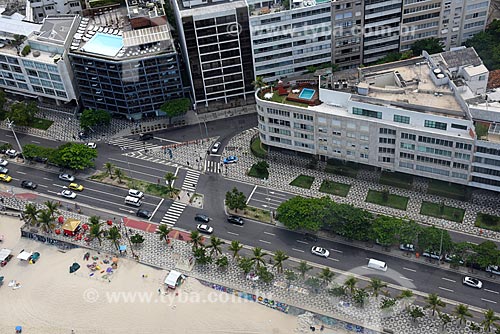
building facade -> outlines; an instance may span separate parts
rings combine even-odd
[[[0,86],[5,92],[40,99],[48,99],[60,104],[72,102],[76,103],[77,96],[75,90],[71,69],[71,65],[67,56],[67,51],[72,35],[77,29],[79,18],[71,15],[60,15],[45,19],[44,24],[36,24],[10,19],[0,18],[2,29],[0,56]],[[17,34],[26,36],[23,40],[16,39]]]
[[[256,93],[260,137],[263,143],[272,147],[310,154],[324,160],[331,158],[379,167],[384,170],[395,171],[492,190],[500,191],[500,133],[495,114],[487,111],[480,104],[486,90],[488,71],[473,49],[460,49],[408,60],[400,62],[362,68],[355,78],[330,77],[321,79],[317,88],[321,104],[305,107],[266,100],[260,93]],[[487,138],[477,137],[476,127],[479,113],[483,113],[482,123],[489,117]]]
[[[191,85],[194,104],[194,108],[207,107],[212,104],[217,104],[227,106],[235,106],[254,102],[254,89],[252,85],[254,78],[252,56],[252,48],[250,38],[248,8],[244,1],[238,1],[193,1],[173,2],[179,30],[179,37],[184,61]]]

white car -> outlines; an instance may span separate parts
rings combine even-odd
[[[75,194],[77,193],[75,193],[70,190],[64,190],[60,193],[63,197],[71,199],[75,199],[77,195]]]
[[[311,253],[315,255],[327,258],[329,256],[329,252],[327,249],[317,246],[313,246],[311,249]]]
[[[13,149],[10,149],[5,152],[5,153],[8,157],[13,158],[17,157],[18,153],[17,151]]]
[[[4,166],[4,167],[8,165],[9,162],[7,160],[1,159],[0,160],[0,166]]]
[[[220,142],[216,142],[213,146],[211,150],[211,152],[215,154],[216,153],[217,153],[221,145],[221,143]]]
[[[8,174],[9,170],[8,168],[1,166],[0,167],[0,173],[3,174]]]
[[[466,275],[463,279],[463,284],[474,288],[481,289],[483,284],[482,283],[480,280],[467,276]]]
[[[75,177],[69,174],[63,173],[65,174],[59,174],[59,179],[63,181],[73,182],[75,179]]]
[[[197,230],[203,233],[205,233],[209,234],[213,233],[214,228],[206,224],[198,224],[197,226]]]
[[[87,145],[86,146],[90,147],[88,148],[96,149],[97,146],[96,143],[90,142],[85,144]]]
[[[130,189],[128,193],[128,195],[134,197],[142,199],[144,197],[144,193],[138,190],[134,189]]]

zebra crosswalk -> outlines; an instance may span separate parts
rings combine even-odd
[[[121,147],[125,150],[131,150],[150,149],[158,147],[160,145],[156,145],[146,142],[124,137],[120,137],[122,138],[116,138],[109,140],[109,144]]]
[[[187,204],[179,202],[173,202],[165,214],[160,223],[161,224],[165,224],[169,226],[169,227],[173,227],[179,218],[182,214]]]
[[[222,172],[222,168],[219,162],[218,161],[206,160],[205,163],[205,170],[208,172],[216,173],[220,173]]]
[[[186,171],[186,175],[182,186],[181,189],[186,191],[189,192],[193,193],[195,192],[197,183],[200,176],[200,172],[193,170],[189,169],[187,170]]]

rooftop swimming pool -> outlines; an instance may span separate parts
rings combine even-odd
[[[303,88],[299,96],[299,98],[303,99],[310,100],[312,99],[315,93],[315,90],[307,88]]]
[[[106,56],[115,57],[123,46],[123,40],[122,36],[118,36],[107,34],[101,33],[97,33],[82,47],[83,51],[87,52]]]

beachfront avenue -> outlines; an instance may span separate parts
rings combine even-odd
[[[200,175],[195,192],[204,194],[203,210],[187,206],[174,227],[190,231],[196,229],[196,223],[193,218],[198,211],[204,213],[212,218],[211,224],[215,229],[214,235],[226,240],[237,240],[251,247],[261,247],[269,251],[284,250],[289,256],[341,270],[349,270],[354,267],[366,267],[367,258],[376,258],[384,261],[405,280],[411,281],[418,290],[430,293],[438,293],[440,296],[482,308],[491,308],[499,313],[500,309],[499,304],[488,302],[495,300],[500,289],[500,284],[492,281],[484,281],[485,289],[474,290],[461,285],[462,275],[456,272],[444,270],[437,266],[410,260],[397,250],[388,253],[376,248],[367,248],[331,240],[319,240],[317,243],[331,251],[329,258],[320,258],[310,254],[311,242],[305,241],[302,234],[277,227],[247,220],[244,226],[227,224],[222,202],[226,191],[236,187],[248,197],[253,192],[253,200],[267,202],[271,195],[275,206],[293,195],[284,192],[225,179],[222,175],[209,173]],[[58,179],[59,170],[48,169],[41,165],[34,165],[10,163],[10,175],[14,178],[12,184],[14,193],[27,192],[17,187],[23,179],[29,179],[39,184],[34,193],[41,197],[36,201],[44,202],[48,199],[61,201],[65,209],[74,209],[78,207],[86,215],[98,215],[106,219],[118,220],[125,215],[134,219],[136,208],[124,205],[123,200],[127,193],[127,189],[99,183],[77,175],[75,180],[85,188],[75,200],[60,199],[57,195],[67,184]],[[100,168],[107,160],[126,171],[130,169],[135,178],[155,183],[168,172],[175,173],[177,177],[175,185],[182,185],[187,175],[187,169],[163,165],[150,161],[124,157],[118,146],[98,145],[99,154],[95,164]],[[146,195],[142,208],[154,213],[151,222],[159,223],[172,204],[171,200]],[[23,136],[23,142],[36,141],[49,147],[56,147],[59,143],[28,136]],[[480,239],[456,233],[450,233],[455,240],[466,240],[480,243]],[[87,297],[89,302],[94,298],[100,299],[107,296],[93,296],[91,291]],[[227,144],[229,137],[221,139],[223,147]],[[376,272],[367,271],[364,275],[377,276]],[[386,282],[397,283],[385,277]]]

